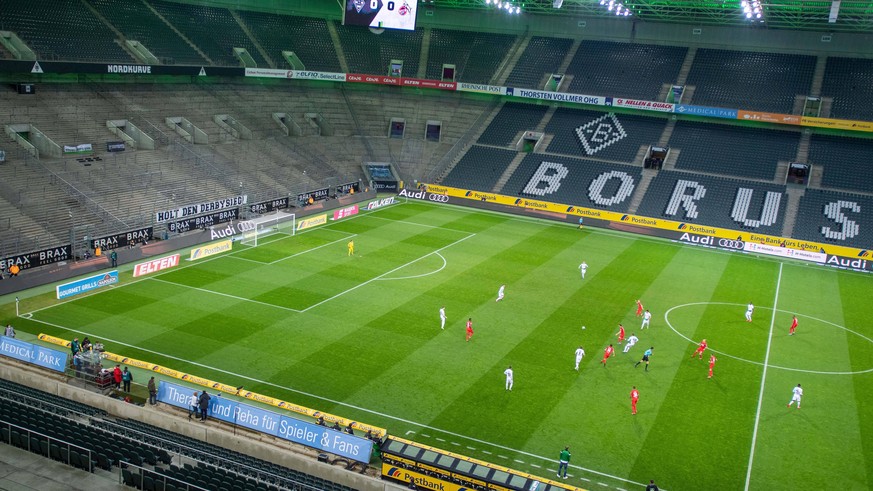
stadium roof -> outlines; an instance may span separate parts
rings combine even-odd
[[[761,5],[763,13],[761,22],[754,22],[763,28],[805,30],[832,32],[873,32],[873,1],[844,0],[835,2],[825,0],[747,0]],[[637,20],[700,25],[723,25],[744,26],[752,23],[743,13],[742,0],[627,0],[621,2]],[[560,10],[553,7],[553,0],[501,0],[521,8],[521,12],[578,17],[606,17],[616,15],[597,0],[563,0]],[[495,9],[485,0],[422,0],[423,5],[431,4],[436,8],[481,9]],[[834,2],[839,5],[836,22],[828,22]]]

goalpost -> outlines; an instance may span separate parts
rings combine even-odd
[[[268,215],[260,216],[247,221],[240,222],[240,227],[244,229],[239,240],[240,244],[254,247],[258,246],[259,239],[279,233],[292,236],[296,234],[296,214],[278,212]]]

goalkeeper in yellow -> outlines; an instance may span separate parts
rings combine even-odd
[[[348,242],[347,248],[348,246],[348,256],[353,256],[354,254],[354,247],[355,247],[353,239]]]

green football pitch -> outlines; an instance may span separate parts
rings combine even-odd
[[[22,300],[22,319],[8,303],[2,311],[4,319],[30,335],[42,332],[67,338],[85,335],[104,341],[109,350],[389,429],[395,435],[545,477],[555,476],[557,453],[569,444],[572,454],[569,484],[591,489],[634,489],[654,478],[663,489],[870,489],[873,484],[873,331],[870,321],[873,278],[864,274],[678,244],[663,240],[422,202],[408,202],[369,212],[297,234],[262,237],[256,248],[235,244],[232,252],[136,280],[126,271],[119,286],[61,303],[47,293]],[[620,322],[641,340],[625,354],[615,337]],[[637,298],[653,313],[650,329],[641,330],[635,311]],[[801,409],[786,407],[798,383],[804,390]],[[711,347],[702,361],[690,355],[703,337]],[[654,351],[648,371],[635,364],[650,345]],[[504,371],[510,364],[515,372],[512,392],[504,389]],[[640,393],[637,415],[632,415],[629,394],[634,385]],[[609,343],[616,344],[616,353],[604,367],[600,358]],[[574,351],[581,345],[587,354],[575,372]],[[476,335],[465,342],[465,322],[471,317]],[[707,377],[709,353],[717,355],[713,379]],[[800,320],[796,335],[787,335],[793,314]],[[751,324],[743,316],[750,301],[756,306]],[[444,306],[449,319],[440,330],[439,309]],[[577,267],[583,260],[590,266],[583,280]],[[353,238],[357,250],[351,258],[345,245]],[[495,302],[499,286],[506,285],[505,299]]]

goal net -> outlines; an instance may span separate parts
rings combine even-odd
[[[257,247],[260,240],[268,236],[278,234],[291,235],[295,235],[296,229],[296,215],[282,212],[278,212],[268,215],[260,216],[240,223],[240,227],[244,230],[239,240],[240,244],[253,247]]]

